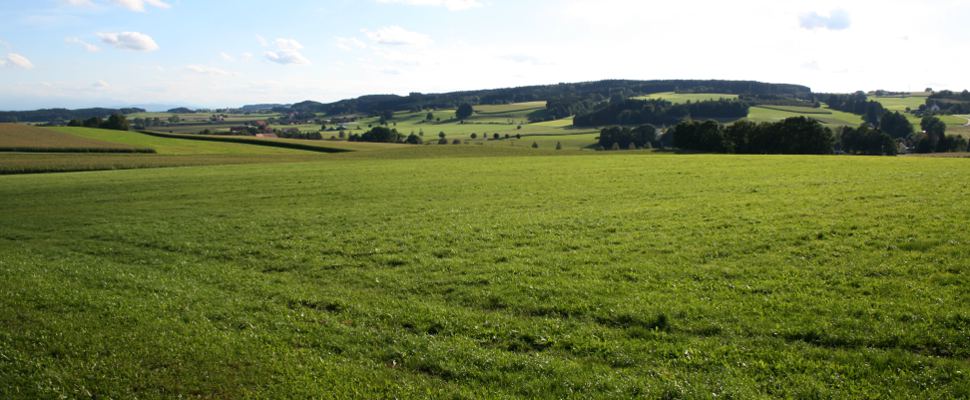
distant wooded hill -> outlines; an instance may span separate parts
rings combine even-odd
[[[516,103],[545,100],[554,101],[561,99],[581,99],[594,102],[620,97],[627,97],[666,92],[738,94],[747,97],[749,101],[761,99],[766,102],[813,101],[813,93],[809,87],[790,84],[776,84],[751,81],[695,80],[661,80],[645,81],[623,80],[606,80],[602,81],[560,84],[433,94],[412,93],[408,96],[388,95],[370,95],[327,104],[313,101],[306,101],[287,107],[280,107],[274,111],[320,112],[332,115],[349,114],[374,114],[386,111],[410,110],[415,111],[432,108],[453,108],[462,103],[475,105]]]
[[[118,109],[106,108],[91,108],[72,110],[60,108],[53,109],[45,109],[30,111],[12,111],[0,112],[0,122],[64,122],[76,119],[81,120],[93,118],[106,118],[114,114],[128,114],[145,112],[145,110],[140,108],[122,108]]]

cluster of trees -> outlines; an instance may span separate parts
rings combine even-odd
[[[754,154],[830,154],[834,152],[835,137],[832,131],[815,120],[803,117],[792,117],[779,122],[758,124],[748,121],[740,121],[726,127],[714,121],[699,122],[695,121],[682,122],[672,129],[673,144],[676,148],[708,152]]]
[[[896,155],[898,151],[898,145],[896,140],[888,134],[866,123],[864,123],[857,128],[846,127],[841,130],[841,145],[844,152],[850,154],[877,155]]]
[[[389,128],[382,126],[378,126],[362,134],[352,134],[348,139],[349,141],[356,142],[372,142],[395,143],[403,142],[404,136],[395,129]]]
[[[177,108],[173,108],[166,111],[167,113],[182,114],[193,114],[197,112],[195,110],[184,107],[179,107]]]
[[[391,143],[423,144],[423,138],[413,133],[406,136],[402,134],[395,129],[382,126],[378,126],[362,134],[352,134],[347,139],[352,142],[368,142]]]
[[[628,99],[620,101],[612,101],[608,104],[594,111],[581,115],[577,115],[574,119],[574,126],[628,125],[653,124],[675,124],[687,118],[704,119],[739,119],[748,116],[749,105],[743,101],[725,99],[682,104],[676,104],[663,100],[640,100]]]
[[[276,133],[278,137],[283,138],[293,139],[314,140],[323,140],[323,135],[319,132],[303,132],[297,129],[286,129]]]
[[[926,116],[921,121],[921,132],[911,137],[909,143],[915,152],[920,153],[945,152],[955,152],[966,151],[968,147],[967,140],[960,136],[952,135],[946,135],[946,124],[941,120],[934,116]]]
[[[934,93],[927,99],[925,107],[920,107],[924,112],[934,105],[939,108],[938,114],[970,114],[970,91],[966,90],[960,93],[945,90]]]
[[[838,148],[849,154],[880,155],[896,155],[901,145],[909,146],[918,153],[967,151],[967,139],[953,135],[946,135],[946,124],[934,116],[924,117],[921,123],[922,132],[916,132],[904,115],[895,112],[885,114],[877,124],[864,123],[857,128],[847,127],[842,129],[838,138],[829,129],[817,121],[806,117],[796,117],[773,123],[755,123],[748,121],[739,121],[727,127],[714,121],[688,121],[679,124],[670,131],[673,146],[681,149],[717,153],[763,154],[831,154]],[[601,137],[601,145],[605,145],[603,136],[611,138],[630,134],[610,127]],[[620,149],[625,142],[619,142]]]
[[[600,134],[598,142],[599,147],[603,149],[610,149],[614,150],[636,148],[649,148],[654,146],[657,140],[657,129],[652,125],[643,125],[635,128],[623,127],[611,127],[603,129]]]
[[[822,96],[823,101],[832,109],[855,114],[863,116],[864,121],[873,125],[878,124],[880,118],[887,112],[883,106],[877,102],[868,100],[867,95],[863,92],[859,91],[851,94],[830,94]]]
[[[157,126],[161,126],[165,124],[159,117],[154,117],[152,118],[135,118],[130,121],[133,126],[137,129]]]
[[[878,125],[863,123],[859,128],[844,128],[841,133],[841,140],[842,148],[846,153],[876,155],[882,154],[891,155],[897,153],[899,145],[903,145],[918,153],[951,152],[967,151],[967,140],[960,136],[952,135],[946,135],[946,123],[934,116],[927,116],[922,119],[920,124],[921,132],[916,132],[912,125],[902,114],[896,112],[884,114]]]
[[[896,147],[903,145],[917,153],[952,152],[967,151],[967,140],[958,135],[946,135],[947,126],[942,120],[934,116],[926,116],[921,119],[920,126],[920,131],[916,131],[912,125],[904,115],[898,112],[884,114],[876,126],[865,123],[860,128],[851,128],[843,130],[842,135],[843,148],[847,153],[868,154],[894,154],[896,150],[888,151],[888,141],[892,140]]]
[[[596,97],[588,98],[584,98],[571,96],[547,100],[546,108],[532,112],[527,117],[530,122],[538,122],[556,120],[575,115],[583,114],[587,113],[594,108],[601,99]]]
[[[99,117],[94,117],[83,120],[77,119],[72,120],[66,125],[74,127],[84,127],[126,131],[130,129],[130,125],[126,117],[120,114],[113,114],[105,120]]]

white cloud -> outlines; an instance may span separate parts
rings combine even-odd
[[[297,65],[306,65],[311,63],[300,51],[305,47],[295,39],[279,38],[274,41],[277,48],[275,51],[268,51],[264,53],[265,58],[276,63],[286,65],[292,64]]]
[[[336,37],[336,45],[339,49],[347,51],[351,51],[355,49],[363,49],[367,47],[367,45],[359,39],[351,37],[350,38],[344,37]]]
[[[164,9],[169,9],[171,5],[161,0],[113,0],[114,3],[129,10],[137,12],[146,12],[146,5]],[[76,1],[86,1],[84,0],[73,0]]]
[[[429,6],[444,7],[451,11],[456,11],[465,10],[482,6],[482,3],[477,0],[376,0],[382,4],[402,4],[416,6]]]
[[[102,80],[98,80],[98,81],[91,85],[96,89],[108,89],[110,86],[106,81]]]
[[[208,75],[213,76],[226,76],[233,75],[229,72],[218,68],[201,65],[189,65],[185,68],[189,71],[196,73]]]
[[[65,0],[65,3],[72,6],[86,7],[90,7],[94,6],[94,3],[90,0]]]
[[[159,46],[151,37],[145,34],[137,32],[121,32],[119,33],[99,33],[97,34],[104,43],[108,44],[120,49],[123,49],[148,52],[158,50]]]
[[[7,53],[7,61],[14,66],[19,67],[25,69],[33,69],[34,67],[33,63],[29,59],[22,55],[15,53]]]
[[[232,62],[235,60],[234,57],[226,52],[220,52],[219,55],[222,60],[228,62]]]
[[[80,46],[89,52],[96,52],[100,51],[100,48],[79,38],[75,37],[69,37],[65,38],[65,42],[69,44],[75,44]]]
[[[843,30],[849,28],[851,24],[851,20],[849,14],[844,10],[838,9],[833,11],[826,17],[815,12],[803,14],[799,17],[800,26],[805,29],[816,29]]]
[[[290,64],[301,65],[306,65],[310,64],[310,61],[298,51],[288,50],[281,50],[277,51],[268,51],[263,54],[269,60],[276,63],[286,65]]]
[[[420,33],[409,31],[399,26],[387,26],[379,29],[376,31],[361,30],[369,39],[378,44],[384,45],[395,46],[409,45],[414,46],[423,46],[430,45],[433,41],[429,36]]]
[[[304,46],[294,39],[279,38],[275,40],[275,42],[278,48],[282,50],[300,50],[304,48]]]
[[[268,40],[264,37],[260,35],[257,34],[256,37],[257,42],[263,47],[267,47],[269,44]]]
[[[240,57],[242,61],[247,61],[251,60],[254,56],[253,53],[247,52],[245,52],[241,54]]]

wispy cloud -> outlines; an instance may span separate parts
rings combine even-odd
[[[233,74],[229,72],[218,68],[201,65],[189,65],[185,68],[191,72],[213,76],[228,76]]]
[[[376,31],[361,30],[371,41],[378,44],[392,46],[402,46],[406,45],[417,46],[423,46],[430,45],[433,41],[429,36],[420,33],[409,31],[399,26],[387,26],[379,29]]]
[[[368,46],[362,41],[356,38],[350,37],[336,37],[336,45],[339,49],[347,51],[351,51],[357,49],[363,49]]]
[[[161,0],[113,0],[114,3],[129,10],[137,12],[146,12],[146,4],[157,8],[166,9],[170,8],[171,5]],[[85,1],[83,0],[74,0],[77,1]]]
[[[159,46],[151,37],[145,34],[137,32],[121,32],[117,33],[98,33],[98,35],[104,43],[108,44],[120,49],[148,52],[158,50]]]
[[[24,69],[33,69],[34,65],[28,58],[20,54],[16,53],[8,53],[6,61],[13,66],[15,66]]]
[[[851,24],[851,20],[847,11],[839,9],[833,11],[827,16],[814,12],[800,15],[800,26],[805,29],[816,29],[843,30],[849,28]]]
[[[226,52],[220,52],[219,55],[222,60],[227,62],[231,62],[235,61],[235,58],[231,55]]]
[[[416,6],[427,6],[444,7],[451,11],[457,11],[480,7],[484,4],[477,0],[377,0],[378,3],[385,4],[402,4]]]
[[[299,51],[303,49],[303,45],[294,39],[279,38],[274,41],[277,50],[273,51],[268,51],[264,53],[265,58],[276,63],[286,65],[307,65],[311,62]]]
[[[96,89],[102,90],[104,89],[108,89],[110,86],[106,81],[102,80],[98,80],[98,81],[91,85]]]
[[[75,37],[69,37],[65,38],[65,42],[69,44],[75,44],[80,46],[89,52],[96,52],[100,51],[100,48],[79,38]]]
[[[89,0],[64,0],[65,3],[72,6],[86,7],[90,7],[94,6],[94,5],[93,1]]]

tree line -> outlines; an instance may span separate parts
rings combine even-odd
[[[96,117],[102,118],[106,118],[114,114],[118,114],[122,115],[136,113],[142,113],[146,110],[139,108],[123,108],[119,109],[103,108],[91,108],[72,110],[60,108],[53,109],[44,109],[29,111],[8,111],[0,112],[0,122],[8,123],[23,122],[46,122],[55,124],[73,120],[84,120]]]
[[[685,121],[672,128],[673,145],[679,149],[721,153],[756,154],[830,154],[834,152],[835,139],[832,131],[814,119],[803,117],[793,117],[778,122],[756,123],[748,121],[739,121],[729,126],[725,126],[715,121]]]
[[[717,153],[760,154],[830,154],[840,151],[848,154],[871,155],[896,155],[902,145],[917,153],[950,152],[967,151],[968,141],[960,136],[946,134],[946,123],[934,116],[924,117],[921,122],[922,131],[917,132],[905,116],[898,112],[888,113],[875,125],[863,122],[859,127],[845,127],[835,132],[813,119],[805,117],[792,117],[779,122],[755,123],[745,120],[726,126],[713,121],[688,121],[680,123],[670,130],[673,146],[679,149]]]
[[[578,115],[574,118],[574,125],[579,127],[602,126],[606,125],[675,124],[687,118],[702,119],[740,119],[746,117],[749,111],[749,105],[744,101],[726,99],[680,104],[674,104],[668,101],[659,99],[645,100],[625,99],[627,100],[614,101],[586,114]]]
[[[383,126],[377,126],[362,134],[352,134],[348,137],[348,141],[355,142],[393,143],[419,144],[423,144],[423,140],[421,136],[412,133],[406,136],[401,133],[396,129]],[[444,140],[444,134],[440,133],[441,139]]]
[[[83,120],[78,119],[74,119],[68,122],[67,126],[76,127],[82,127],[103,129],[118,130],[126,131],[130,129],[130,125],[126,117],[120,114],[113,114],[106,119],[102,119],[101,117],[94,117]]]
[[[864,92],[859,91],[851,94],[829,94],[821,96],[823,100],[831,109],[861,115],[864,121],[871,124],[877,124],[879,120],[888,111],[878,102],[869,100],[867,96]]]
[[[613,150],[651,148],[657,143],[657,128],[649,124],[632,128],[630,127],[611,127],[603,129],[600,134],[598,141],[599,148]]]

